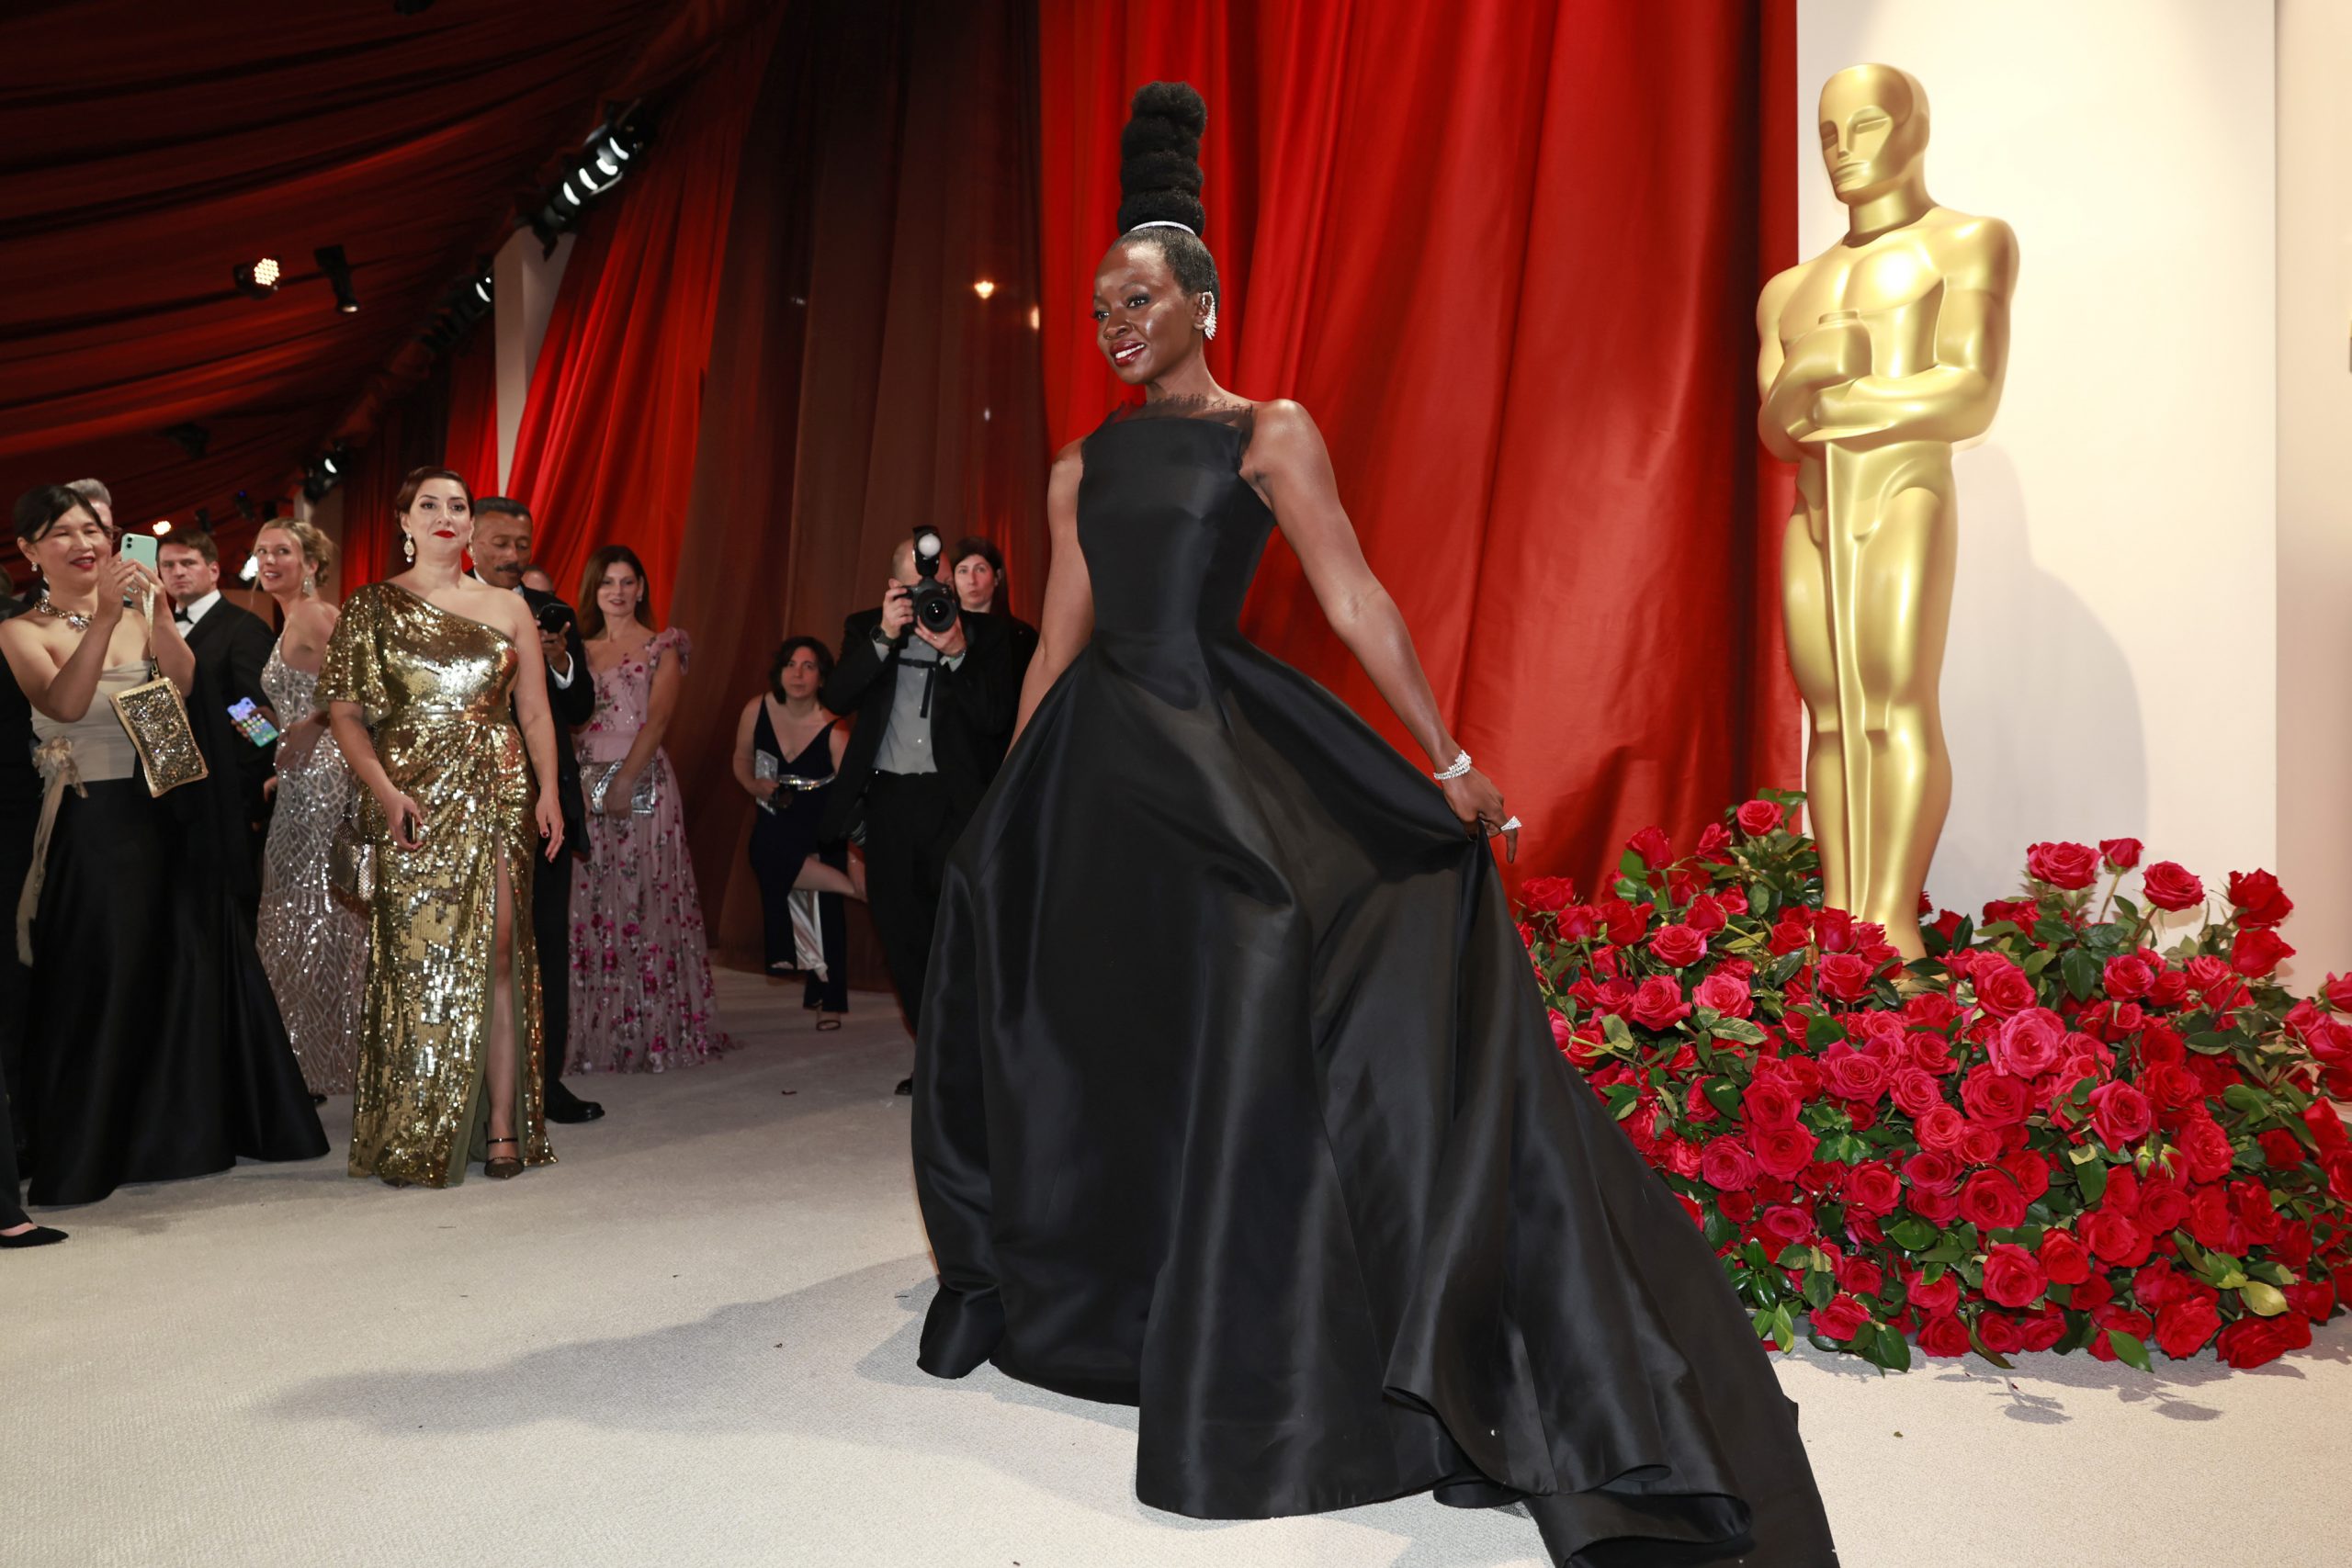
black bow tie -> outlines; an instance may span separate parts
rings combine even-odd
[[[174,612],[174,619],[176,624],[192,624],[191,617],[187,610],[184,608],[175,608]]]

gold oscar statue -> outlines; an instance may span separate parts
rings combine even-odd
[[[1929,132],[1928,102],[1918,81],[1894,67],[1866,64],[1838,72],[1823,87],[1818,116],[1823,158],[1838,197],[1849,209],[1849,232],[1838,245],[1771,279],[1758,300],[1760,435],[1775,456],[1798,463],[1797,504],[1782,536],[1782,598],[1788,654],[1811,721],[1804,780],[1828,904],[1880,924],[1906,957],[1922,955],[1917,908],[1951,798],[1951,773],[1940,724],[1939,689],[1955,565],[1957,511],[1951,464],[1953,445],[1981,435],[1992,423],[2002,392],[2018,246],[2006,223],[1939,207],[1927,192],[1922,166]]]

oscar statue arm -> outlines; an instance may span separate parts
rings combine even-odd
[[[1773,457],[1783,461],[1797,462],[1806,455],[1799,440],[1812,429],[1810,414],[1814,401],[1824,388],[1845,377],[1822,378],[1830,367],[1816,364],[1811,346],[1800,339],[1800,364],[1791,367],[1789,348],[1781,336],[1781,320],[1789,299],[1802,280],[1803,268],[1794,266],[1773,276],[1758,298],[1757,319],[1759,345],[1758,384],[1761,400],[1758,423],[1759,436]]]
[[[2000,403],[2008,356],[2009,310],[2018,271],[2018,245],[2012,230],[1998,219],[1975,219],[1954,233],[1938,310],[1935,365],[1905,376],[1867,375],[1822,390],[1814,403],[1813,419],[1822,431],[1862,430],[1871,446],[1905,441],[1959,442],[1986,432]]]

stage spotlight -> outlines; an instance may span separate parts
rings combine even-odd
[[[339,485],[346,476],[351,461],[348,448],[338,442],[306,467],[302,488],[305,495],[315,503]]]
[[[347,314],[358,312],[359,305],[352,282],[352,270],[343,245],[337,244],[314,249],[314,258],[334,288],[338,311]]]
[[[992,280],[984,278],[974,282],[973,288],[975,293],[982,301],[991,298],[997,287]]]
[[[1033,331],[1041,330],[1041,316],[1040,308],[1036,305],[1033,304],[1029,312],[1028,324]]]
[[[239,265],[232,269],[232,278],[239,292],[254,299],[267,299],[277,291],[282,276],[281,265],[274,258],[264,257],[253,263]]]
[[[191,422],[185,422],[164,430],[163,434],[179,446],[190,459],[203,458],[209,445],[209,432],[208,428]]]
[[[153,525],[153,532],[159,536],[165,536],[171,533],[173,529],[173,523],[168,519],[162,519],[155,522]]]

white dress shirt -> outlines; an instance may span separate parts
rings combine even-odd
[[[192,629],[207,612],[222,599],[221,592],[216,588],[178,609],[175,618],[184,618],[188,627]]]

